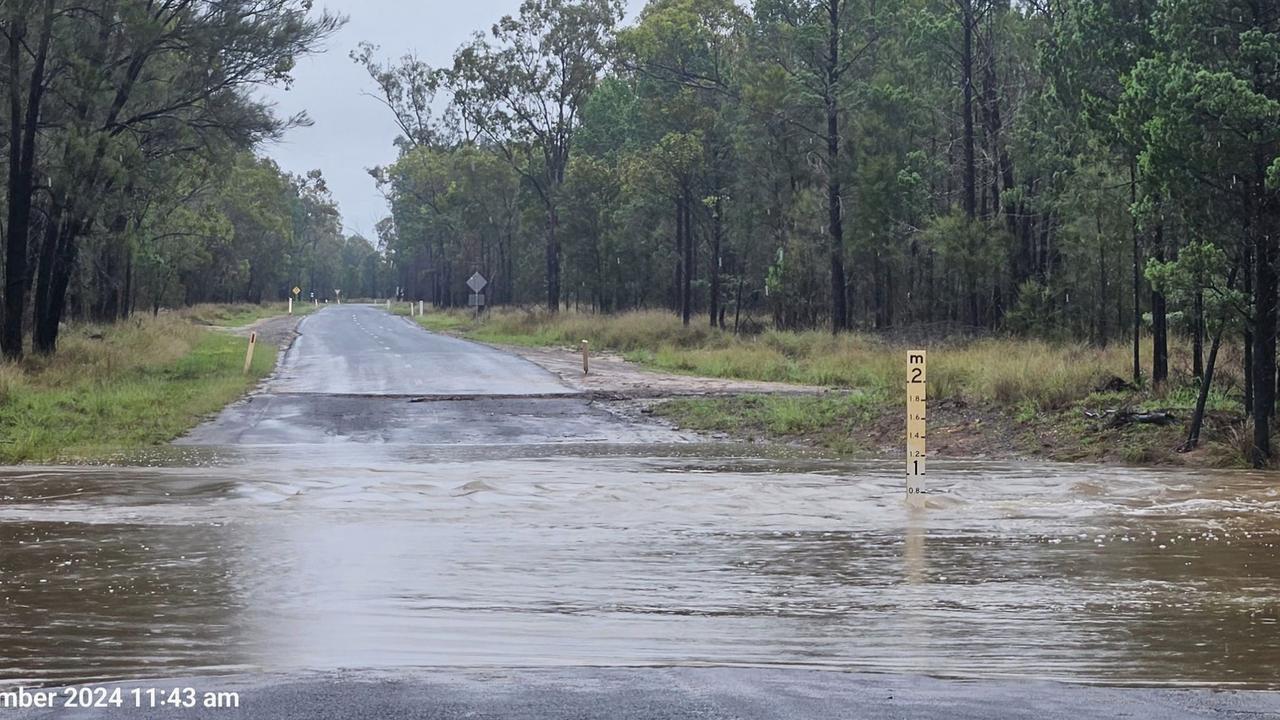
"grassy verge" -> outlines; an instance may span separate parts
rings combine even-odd
[[[1184,456],[1175,450],[1185,438],[1185,421],[1163,426],[1136,423],[1115,428],[1084,413],[1143,405],[1128,398],[1108,405],[1107,399],[1092,394],[1065,408],[1053,410],[1013,410],[989,403],[972,404],[944,401],[930,403],[929,452],[945,457],[968,458],[1038,457],[1064,462],[1107,462],[1148,465],[1185,464],[1221,467],[1244,467],[1246,432],[1243,415],[1237,411],[1213,411],[1208,414],[1200,451]],[[683,428],[760,441],[784,442],[815,446],[843,455],[884,458],[902,452],[904,425],[902,404],[875,393],[853,393],[818,397],[766,396],[679,398],[659,403],[653,411]],[[1191,407],[1168,403],[1155,403],[1184,419],[1190,417]]]
[[[555,316],[520,310],[496,310],[477,322],[465,311],[432,312],[416,319],[425,327],[499,344],[576,347],[581,338],[589,340],[593,349],[617,351],[629,359],[655,369],[712,377],[784,382],[873,391],[894,402],[904,394],[906,347],[863,334],[832,335],[824,331],[792,332],[769,331],[755,336],[738,336],[700,324],[684,327],[676,316],[658,312],[638,312],[612,316],[565,313]],[[1040,408],[1062,408],[1090,394],[1107,378],[1125,376],[1131,361],[1130,348],[1118,344],[1103,348],[1079,344],[1053,344],[1034,340],[997,338],[963,343],[931,344],[928,370],[930,398],[994,403],[1013,408],[1030,404]]]
[[[182,309],[177,312],[178,316],[194,324],[223,327],[241,327],[263,319],[288,314],[288,305],[286,301],[260,304],[201,304]],[[317,309],[309,303],[297,302],[294,306],[294,316],[304,316],[310,314]]]
[[[242,373],[246,340],[225,333],[209,331],[171,314],[155,318],[144,317],[108,326],[77,326],[63,332],[58,353],[49,358],[32,357],[20,364],[0,362],[0,463],[89,461],[170,441],[241,395],[274,368],[276,348],[260,343],[248,376]]]
[[[705,432],[725,433],[736,437],[772,441],[784,440],[818,446],[843,455],[869,455],[877,453],[874,444],[867,441],[865,430],[879,422],[884,406],[883,399],[874,393],[852,393],[817,397],[765,395],[705,398],[684,398],[662,402],[656,406],[655,412],[684,428]]]
[[[826,332],[769,332],[742,338],[698,324],[684,327],[674,315],[658,312],[637,312],[614,316],[494,309],[477,322],[465,311],[430,312],[416,320],[429,329],[449,332],[492,343],[525,346],[575,346],[582,339],[653,369],[703,376],[819,385],[845,391],[822,397],[685,398],[664,402],[654,410],[687,428],[762,439],[804,442],[842,453],[881,453],[902,444],[906,346],[863,333],[834,337]],[[1237,390],[1242,380],[1238,358],[1222,357],[1204,438],[1206,449],[1187,458],[1173,452],[1185,434],[1185,422],[1164,426],[1137,424],[1108,428],[1107,410],[1171,410],[1181,421],[1189,417],[1197,395],[1186,368],[1175,367],[1172,379],[1163,386],[1102,390],[1110,380],[1129,377],[1133,350],[1126,343],[1100,347],[1079,343],[1053,343],[1019,338],[988,338],[971,342],[929,342],[930,448],[954,456],[1039,456],[1057,459],[1157,463],[1190,461],[1218,465],[1238,464],[1243,422]],[[1188,348],[1172,347],[1175,358],[1189,359]],[[1149,340],[1142,346],[1142,358],[1152,357]]]

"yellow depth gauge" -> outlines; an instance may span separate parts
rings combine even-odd
[[[926,470],[926,352],[922,350],[908,352],[907,363],[907,457],[906,472],[907,498],[910,505],[920,507],[924,505],[926,491],[924,485]]]

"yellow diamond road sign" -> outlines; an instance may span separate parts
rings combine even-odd
[[[301,293],[301,289],[299,287],[295,286],[292,290],[292,292],[295,296],[300,294]]]

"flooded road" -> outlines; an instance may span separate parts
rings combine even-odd
[[[308,317],[272,380],[175,444],[115,468],[12,468],[0,470],[0,686],[128,680],[150,685],[170,679],[244,690],[251,717],[595,717],[604,706],[617,718],[832,718],[870,707],[869,716],[1045,719],[1107,716],[1157,707],[1168,718],[1274,713],[1280,695],[1096,688],[1045,683],[1028,695],[1027,679],[1096,683],[1280,689],[1280,483],[1273,474],[1179,472],[1020,463],[931,463],[929,508],[907,510],[901,464],[836,462],[780,449],[707,443],[578,392],[536,366],[488,347],[436,336],[374,308],[342,305]],[[138,717],[35,713],[16,717]],[[983,680],[950,684],[923,676]]]
[[[820,667],[945,676],[1035,678],[1114,683],[1280,688],[1280,485],[1273,474],[1170,472],[1082,466],[961,463],[931,463],[931,508],[911,514],[904,505],[900,464],[855,464],[800,457],[760,457],[733,445],[561,446],[394,448],[356,460],[339,446],[226,450],[215,465],[198,469],[13,469],[0,471],[0,680],[63,684],[91,680],[350,668],[617,666],[710,664]]]

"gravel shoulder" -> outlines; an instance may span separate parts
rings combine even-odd
[[[504,345],[493,345],[501,350],[517,355],[544,368],[557,376],[562,382],[575,390],[624,399],[656,399],[693,396],[726,396],[756,394],[801,395],[821,395],[829,392],[828,388],[783,383],[700,377],[667,373],[646,369],[612,353],[592,352],[589,358],[589,374],[583,375],[581,351],[565,348],[539,348]]]
[[[226,332],[239,336],[247,337],[251,333],[257,332],[259,342],[269,343],[278,347],[282,353],[288,349],[298,335],[298,327],[304,316],[297,316],[283,315],[261,319],[246,326],[223,328]]]

